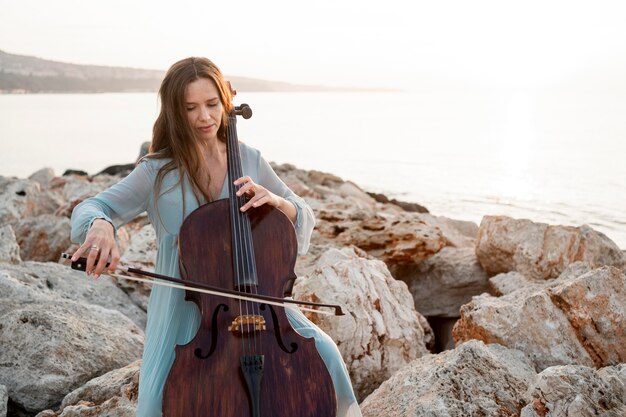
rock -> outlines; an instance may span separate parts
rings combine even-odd
[[[373,198],[378,202],[386,204],[393,204],[401,207],[404,211],[423,213],[429,213],[428,209],[420,204],[401,201],[394,198],[390,199],[383,194],[370,192],[366,193]]]
[[[71,224],[68,218],[46,214],[39,216],[26,218],[19,221],[16,227],[15,232],[20,249],[21,258],[25,260],[46,261],[56,261],[64,250],[71,244],[70,239]]]
[[[0,315],[0,344],[3,348],[0,352],[0,383],[7,386],[13,403],[27,414],[56,406],[66,394],[94,377],[126,365],[140,357],[143,343],[143,332],[127,318],[118,312],[93,305],[86,305],[70,301],[51,299],[19,304]]]
[[[32,302],[34,300],[70,300],[87,305],[98,305],[108,309],[119,311],[143,329],[146,322],[146,312],[133,303],[129,297],[121,289],[116,286],[110,277],[102,276],[97,280],[90,277],[86,277],[84,272],[73,270],[69,267],[53,263],[27,262],[18,265],[0,264],[0,302],[7,306]],[[7,312],[6,308],[0,305],[0,314]]]
[[[157,249],[156,234],[151,224],[143,226],[138,232],[134,232],[127,247],[120,259],[120,268],[127,268],[131,267],[153,271],[155,266]],[[146,311],[151,288],[150,285],[119,279],[117,284],[134,300],[132,301]],[[118,230],[118,241],[120,235]]]
[[[145,225],[131,236],[130,241],[120,260],[120,266],[126,267],[143,268],[153,270],[155,266],[157,247],[156,234],[152,225]]]
[[[94,196],[116,183],[119,182],[120,178],[112,176],[104,175],[93,177],[85,177],[73,175],[55,179],[52,184],[52,188],[57,190],[62,196],[65,202],[81,201]]]
[[[481,340],[487,343],[497,343],[525,352],[540,371],[550,366],[573,364],[588,366],[606,366],[626,361],[626,335],[623,318],[626,314],[626,276],[616,268],[604,267],[593,270],[576,277],[573,273],[579,268],[573,267],[556,280],[536,282],[500,297],[495,297],[485,294],[476,297],[461,308],[461,317],[452,332],[457,343],[473,339]]]
[[[529,389],[530,396],[528,405],[522,409],[521,417],[543,417],[592,416],[621,417],[626,416],[626,365],[622,364],[614,367],[603,368],[599,371],[588,367],[571,365],[550,367],[539,374]]]
[[[7,415],[8,393],[7,389],[4,385],[0,385],[0,417],[6,417]]]
[[[454,349],[435,355],[427,355],[412,362],[398,371],[360,404],[364,417],[433,417],[484,416],[488,417],[517,416],[521,408],[526,404],[525,397],[527,387],[533,380],[536,374],[532,365],[521,351],[507,349],[498,345],[487,345],[478,341],[470,341]]]
[[[394,279],[382,261],[363,258],[365,254],[353,248],[336,249],[330,248],[323,252],[309,275],[297,279],[293,293],[295,299],[344,305],[347,314],[341,318],[307,314],[309,318],[334,339],[348,367],[357,398],[363,398],[394,373],[412,360],[427,353],[424,341],[425,332],[420,322],[420,315],[415,311],[412,299],[405,284]]]
[[[46,167],[37,171],[29,176],[28,179],[38,182],[43,189],[49,187],[51,181],[55,178],[55,174],[53,168]]]
[[[12,227],[7,224],[0,227],[0,262],[14,263],[18,263],[22,261],[20,255],[20,249],[16,239],[16,237]]]
[[[85,176],[85,177],[89,175],[87,172],[80,170],[70,169],[68,169],[61,175],[66,176]]]
[[[393,217],[378,215],[361,220],[357,219],[337,222],[332,216],[341,213],[320,212],[320,223],[325,220],[334,223],[328,235],[337,244],[344,246],[354,245],[383,261],[392,269],[395,265],[416,264],[433,255],[445,246],[445,238],[441,230],[427,223],[411,213],[403,214]],[[319,224],[320,234],[325,232],[324,225]]]
[[[30,216],[36,208],[33,197],[41,191],[40,185],[36,181],[12,178],[8,178],[0,176],[0,224],[8,224],[15,225],[21,218]]]
[[[126,176],[137,166],[133,163],[129,164],[115,165],[110,166],[94,175],[98,176],[103,175],[108,175],[122,177]]]
[[[466,247],[475,248],[475,244],[479,228],[477,224],[473,222],[452,219],[442,216],[436,216],[429,214],[420,214],[418,217],[428,224],[439,229],[445,238],[446,246],[452,246],[457,248]]]
[[[604,267],[585,274],[573,281],[555,286],[546,290],[552,302],[562,311],[575,331],[578,340],[588,353],[596,367],[601,367],[626,362],[626,303],[626,275],[616,268]]]
[[[485,216],[481,223],[476,243],[476,253],[482,266],[490,276],[500,273],[516,271],[531,279],[550,279],[559,276],[566,266],[576,261],[584,261],[594,268],[605,265],[621,267],[624,261],[622,252],[609,238],[586,225],[580,227],[560,226],[553,226],[542,223],[536,223],[524,219],[518,220],[503,216]]]
[[[137,162],[143,157],[149,153],[151,144],[151,141],[146,141],[141,143],[139,154],[136,161]]]
[[[46,410],[35,417],[81,417],[102,416],[135,417],[136,412],[139,376],[140,361],[136,361],[125,367],[109,372],[88,382],[83,386],[73,391],[64,398],[58,411]]]
[[[417,265],[395,267],[395,277],[406,282],[415,302],[415,308],[424,316],[459,317],[459,312],[461,305],[468,303],[474,295],[480,294],[488,290],[488,277],[481,267],[472,248],[461,248],[445,247],[437,253]]]
[[[508,294],[521,288],[533,284],[534,282],[528,279],[522,274],[513,270],[512,272],[504,273],[499,274],[489,279],[488,287],[491,294],[495,296],[499,296]]]
[[[48,190],[44,190],[32,196],[32,202],[34,207],[32,213],[31,211],[30,216],[37,216],[45,214],[55,214],[60,211],[62,207],[66,204],[61,195],[54,191]]]

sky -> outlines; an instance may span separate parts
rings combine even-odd
[[[388,88],[408,90],[466,87],[513,89],[534,89],[588,77],[619,76],[626,68],[626,1],[500,1],[320,0],[307,2],[295,0],[264,0],[212,1],[110,0],[97,2],[92,0],[0,0],[0,49],[9,52],[74,63],[166,69],[177,60],[192,55],[210,57],[226,74],[297,83],[335,86]]]

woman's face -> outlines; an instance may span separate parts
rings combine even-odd
[[[217,140],[217,135],[222,119],[223,108],[217,88],[212,80],[204,78],[200,78],[188,84],[185,94],[185,103],[188,120],[192,129],[194,129],[200,138],[209,141]]]

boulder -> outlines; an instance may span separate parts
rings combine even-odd
[[[35,417],[85,417],[100,416],[135,417],[136,412],[138,389],[140,361],[136,361],[125,367],[114,370],[91,380],[81,387],[71,392],[64,398],[58,411],[46,410],[40,413]]]
[[[48,167],[44,167],[30,175],[27,179],[38,182],[43,189],[48,188],[52,180],[56,177],[53,169]]]
[[[152,225],[148,224],[141,227],[138,231],[134,231],[130,240],[120,259],[120,268],[127,268],[131,267],[153,271],[155,267],[157,247],[156,234]],[[134,300],[132,301],[146,311],[151,288],[151,285],[121,279],[117,279],[117,284]],[[119,243],[122,230],[133,230],[131,224],[126,227],[118,230],[118,241]]]
[[[40,216],[24,218],[19,221],[15,228],[15,232],[20,249],[20,254],[23,260],[44,261],[56,261],[67,247],[71,244],[70,239],[71,224],[69,218],[46,214]]]
[[[533,284],[534,280],[530,280],[520,273],[515,271],[513,271],[506,273],[502,273],[490,278],[488,283],[489,293],[495,296],[501,296],[510,293],[519,289]]]
[[[409,365],[402,368],[362,402],[361,407],[364,417],[435,417],[479,416],[494,417],[518,416],[519,410],[526,404],[525,397],[528,385],[532,382],[536,374],[532,364],[522,352],[493,344],[487,345],[479,341],[470,341],[454,349],[435,355],[428,355],[413,361]]]
[[[603,368],[599,370],[583,366],[571,365],[550,367],[540,373],[529,389],[529,404],[522,409],[520,417],[553,417],[588,416],[621,417],[626,416],[626,364],[621,364],[617,366]]]
[[[20,251],[13,228],[7,224],[0,227],[0,262],[15,263],[21,262]]]
[[[349,370],[357,398],[363,398],[394,373],[412,360],[426,354],[425,338],[424,321],[415,310],[411,296],[405,284],[394,279],[383,262],[366,258],[366,254],[354,248],[335,249],[327,248],[315,262],[307,276],[300,277],[296,282],[293,293],[295,299],[344,305],[346,316],[336,317],[307,314],[309,318],[333,338],[337,344]]]
[[[8,224],[15,225],[21,218],[30,216],[36,209],[34,198],[41,190],[40,184],[37,181],[4,177],[0,176],[0,225]]]
[[[117,311],[70,301],[52,299],[16,304],[0,315],[0,344],[3,348],[0,352],[0,383],[8,387],[11,399],[15,406],[28,414],[56,406],[67,393],[95,377],[128,364],[140,358],[143,342],[143,332],[129,319]]]
[[[105,308],[118,311],[130,319],[141,328],[145,328],[146,318],[146,312],[131,301],[128,295],[118,288],[110,277],[105,276],[95,279],[86,276],[84,272],[73,270],[67,266],[51,263],[26,262],[16,265],[0,264],[0,304],[0,314],[7,311],[8,307],[38,300],[52,301],[56,299],[70,300],[87,305],[98,305]]]
[[[560,278],[549,281],[537,281],[499,297],[484,294],[473,298],[471,302],[461,307],[461,317],[452,332],[457,343],[473,339],[481,340],[487,343],[497,343],[525,352],[540,371],[550,366],[573,364],[597,367],[611,365],[626,361],[626,336],[623,319],[626,315],[626,277],[618,268],[602,267],[576,276],[576,272],[585,271],[586,265],[581,268],[575,267],[565,270]]]
[[[470,301],[473,296],[488,291],[488,277],[481,267],[472,248],[466,247],[461,248],[445,247],[437,253],[417,265],[399,267],[395,268],[395,277],[406,282],[414,300],[416,309],[423,315],[453,318],[460,315],[460,307]]]
[[[566,266],[576,261],[582,261],[594,268],[606,265],[622,267],[624,262],[622,251],[608,237],[586,225],[580,227],[554,226],[523,219],[514,219],[503,216],[485,216],[481,222],[476,243],[476,253],[482,266],[490,276],[500,273],[516,271],[531,279],[550,279],[559,276]]]

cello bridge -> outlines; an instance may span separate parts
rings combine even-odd
[[[236,317],[228,328],[229,331],[234,332],[242,333],[245,331],[261,331],[266,330],[266,325],[265,318],[260,315],[243,315]]]

